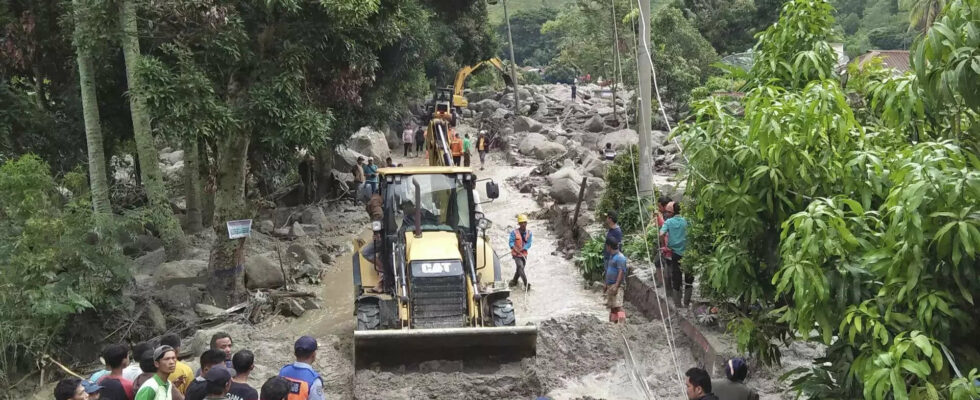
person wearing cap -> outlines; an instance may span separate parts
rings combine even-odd
[[[109,369],[108,374],[104,375],[94,382],[103,387],[99,398],[106,400],[131,400],[134,398],[133,385],[132,381],[123,377],[123,370],[129,365],[129,350],[127,346],[123,344],[110,344],[103,349],[102,358]]]
[[[529,290],[530,288],[525,272],[526,261],[529,248],[531,247],[533,238],[532,234],[527,228],[528,217],[523,213],[517,216],[518,228],[510,232],[509,240],[509,244],[516,268],[514,277],[510,282],[510,286],[517,286],[519,278],[523,280],[525,286],[525,290]]]
[[[203,400],[208,395],[207,386],[207,381],[206,376],[211,370],[220,368],[227,369],[224,364],[225,354],[222,350],[212,348],[205,351],[200,357],[200,362],[201,368],[200,375],[191,382],[186,391],[185,400]]]
[[[481,163],[480,170],[484,170],[485,158],[487,152],[489,147],[487,139],[485,130],[481,130],[477,139],[476,143],[476,147]]]
[[[54,396],[55,400],[88,400],[89,396],[84,387],[81,379],[75,378],[66,378],[57,383],[54,389]]]
[[[621,251],[621,245],[623,240],[623,233],[621,228],[618,224],[618,212],[611,210],[606,212],[605,226],[607,226],[606,241],[611,239],[620,245],[620,247],[616,249]],[[608,261],[612,254],[604,250],[603,254],[604,258],[604,261]]]
[[[176,365],[177,355],[173,347],[162,345],[154,349],[152,358],[154,367],[157,369],[156,373],[141,386],[135,397],[135,400],[173,400],[173,387],[167,378],[174,372]]]
[[[680,261],[685,253],[686,245],[687,221],[680,215],[680,205],[671,201],[665,208],[664,214],[666,219],[660,230],[660,234],[666,234],[665,244],[672,254],[668,262],[667,276],[668,280],[667,292],[673,300],[676,307],[685,307],[689,305],[693,290],[694,275],[683,272],[680,266]],[[683,295],[683,305],[681,300]]]
[[[81,384],[82,384],[84,390],[88,396],[88,400],[99,400],[101,397],[101,391],[103,390],[103,386],[97,384],[89,380],[82,380]]]
[[[745,385],[744,381],[748,372],[748,367],[744,359],[740,358],[732,358],[727,361],[725,369],[726,378],[713,383],[713,393],[717,396],[719,400],[759,400],[759,394],[754,390]]]
[[[227,368],[219,367],[209,369],[209,370],[204,377],[206,383],[205,387],[206,393],[205,399],[212,400],[216,400],[225,399],[231,385],[232,375],[230,371]]]
[[[319,374],[313,369],[312,364],[315,360],[318,346],[317,342],[313,337],[307,336],[302,336],[294,343],[294,354],[296,358],[296,362],[284,366],[280,371],[279,376],[284,378],[293,383],[290,388],[290,392],[288,396],[288,400],[324,400],[323,389],[323,384]]]

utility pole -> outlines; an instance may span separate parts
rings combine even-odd
[[[639,32],[640,36],[639,56],[638,65],[639,72],[638,82],[640,98],[640,104],[638,129],[639,139],[639,161],[638,188],[640,196],[653,196],[653,178],[652,174],[653,166],[652,157],[651,116],[652,104],[651,81],[652,59],[649,52],[650,44],[650,29],[651,23],[650,0],[639,0],[640,6],[641,20]]]
[[[514,112],[515,116],[520,116],[519,84],[517,80],[516,65],[516,61],[514,53],[514,46],[512,38],[511,29],[507,6],[507,1],[503,0],[504,17],[506,21],[508,34],[508,40],[510,49],[511,71],[511,77],[513,85],[515,104],[515,108]]]
[[[618,126],[617,98],[618,100],[617,89],[617,81],[621,74],[621,65],[619,65],[620,54],[619,51],[619,41],[615,3],[613,0],[611,10],[612,14],[613,42],[613,54],[612,93],[612,100],[613,116]],[[619,68],[618,73],[617,68]]]

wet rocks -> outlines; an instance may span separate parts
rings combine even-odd
[[[326,228],[329,224],[323,211],[320,207],[316,206],[312,206],[304,210],[302,216],[301,220],[303,224],[308,225],[312,225],[316,226],[321,229]]]
[[[289,231],[289,236],[296,238],[308,236],[302,224],[301,225],[299,221],[295,221],[292,225]]]
[[[531,118],[525,116],[521,116],[516,118],[514,122],[514,128],[515,132],[540,132],[544,126],[541,123]]]
[[[570,165],[566,165],[565,167],[549,175],[548,180],[551,185],[550,196],[559,204],[571,204],[576,202],[578,197],[582,180],[581,174]]]
[[[250,256],[246,261],[245,266],[245,284],[247,289],[267,289],[285,286],[286,282],[282,272],[280,265],[272,260],[273,254],[262,254]]]
[[[605,127],[603,119],[598,115],[594,115],[585,123],[583,127],[590,132],[602,132]]]
[[[225,313],[224,309],[211,305],[199,303],[194,306],[195,311],[199,316],[206,317],[214,317]]]
[[[272,234],[275,229],[275,226],[272,220],[263,220],[258,223],[257,230],[262,233],[267,234]]]
[[[159,266],[153,274],[154,279],[159,285],[163,286],[180,281],[198,278],[204,276],[208,266],[207,261],[193,260],[179,260],[165,263]]]
[[[603,147],[605,143],[611,143],[613,148],[618,151],[623,150],[628,150],[628,147],[639,144],[639,137],[636,131],[629,129],[622,129],[608,133],[602,138]]]
[[[540,159],[545,159],[564,154],[567,150],[564,146],[558,143],[551,141],[546,137],[538,133],[527,133],[527,136],[520,142],[519,151],[523,154],[533,156]]]

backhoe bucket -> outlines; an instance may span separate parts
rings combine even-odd
[[[366,366],[373,363],[390,364],[401,364],[434,360],[448,360],[489,359],[508,361],[514,361],[534,355],[536,350],[537,327],[532,325],[507,327],[476,327],[421,329],[403,329],[354,331],[355,351],[355,361],[358,366]]]

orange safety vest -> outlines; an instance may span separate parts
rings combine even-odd
[[[310,393],[310,388],[308,383],[304,381],[297,379],[287,377],[283,377],[289,382],[289,392],[287,396],[287,400],[308,400]]]
[[[453,157],[457,157],[462,155],[463,151],[463,141],[457,136],[453,136],[450,142],[450,146],[451,152]]]
[[[528,254],[527,250],[524,250],[525,241],[525,237],[529,237],[531,235],[531,231],[529,229],[524,232],[526,236],[522,236],[520,229],[516,229],[512,232],[514,232],[515,239],[514,246],[511,250],[512,257],[524,257],[526,258]],[[519,252],[513,248],[518,248],[522,250]]]

